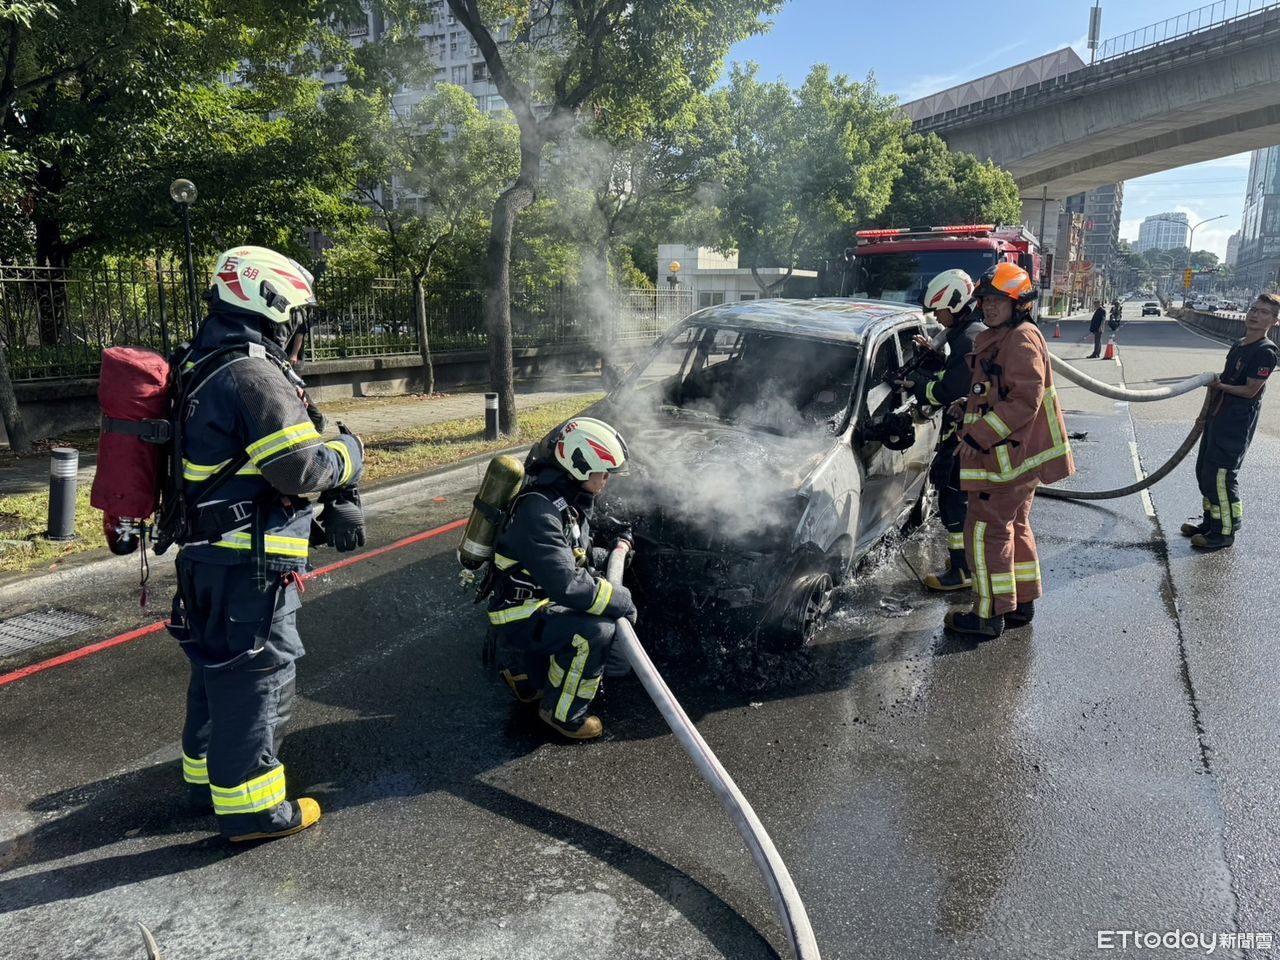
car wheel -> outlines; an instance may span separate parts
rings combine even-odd
[[[834,592],[834,583],[828,572],[811,572],[797,577],[791,586],[789,600],[772,634],[774,646],[780,650],[797,650],[811,642],[832,608]]]

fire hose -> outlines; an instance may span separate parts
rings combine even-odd
[[[773,900],[777,916],[789,939],[795,960],[819,960],[820,956],[815,937],[798,891],[784,862],[752,807],[677,701],[643,648],[630,621],[618,619],[616,641],[620,643],[629,663],[678,741],[717,796],[737,827],[765,881]],[[611,552],[607,567],[607,580],[616,585],[620,585],[628,546],[623,542]]]
[[[1148,402],[1172,398],[1209,385],[1217,380],[1217,376],[1209,371],[1168,386],[1144,390],[1137,390],[1111,385],[1089,376],[1058,357],[1050,354],[1053,369],[1069,380],[1096,394],[1120,401]],[[1117,489],[1102,491],[1079,491],[1043,486],[1037,487],[1036,494],[1057,499],[1080,500],[1100,500],[1120,498],[1145,490],[1164,478],[1182,462],[1200,438],[1213,394],[1207,391],[1204,402],[1191,430],[1183,442],[1170,458],[1154,472],[1131,484]]]

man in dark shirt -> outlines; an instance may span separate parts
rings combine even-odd
[[[1246,336],[1231,346],[1222,374],[1209,389],[1214,392],[1199,449],[1196,472],[1203,499],[1203,516],[1200,524],[1184,523],[1180,531],[1191,539],[1191,545],[1201,550],[1216,550],[1231,546],[1242,524],[1243,506],[1238,490],[1237,475],[1257,426],[1265,384],[1277,364],[1280,351],[1267,334],[1280,320],[1280,295],[1263,293],[1251,306],[1245,318]]]
[[[1106,311],[1101,301],[1095,301],[1095,309],[1091,319],[1089,331],[1094,336],[1094,346],[1093,351],[1088,358],[1099,358],[1101,354],[1101,342],[1103,327],[1106,320]]]

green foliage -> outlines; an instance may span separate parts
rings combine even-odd
[[[153,0],[58,0],[2,5],[0,19],[10,25],[0,35],[0,150],[21,160],[18,176],[10,188],[21,197],[24,228],[0,236],[5,257],[37,258],[60,266],[81,251],[148,250],[158,235],[180,236],[167,184],[180,175],[194,180],[201,194],[192,212],[197,244],[207,251],[248,240],[296,248],[304,228],[330,229],[359,213],[350,199],[352,129],[337,126],[339,115],[326,108],[319,83],[307,79],[319,62],[347,57],[346,43],[326,26],[337,18],[360,15],[357,0],[190,0],[178,7]],[[233,75],[248,85],[229,85],[223,80]]]
[[[1019,222],[1021,206],[1017,185],[1012,176],[991,162],[983,162],[969,154],[954,152],[935,134],[909,134],[904,141],[905,155],[901,176],[894,185],[890,203],[874,222],[878,226],[907,226],[927,224],[982,223],[1011,224]]]
[[[394,107],[389,90],[377,97],[376,126],[362,138],[361,175],[364,196],[377,210],[377,219],[386,231],[392,260],[420,277],[427,274],[437,253],[460,232],[472,232],[484,219],[503,185],[515,176],[519,161],[518,132],[509,115],[482,113],[473,97],[459,86],[441,83],[410,110]]]
[[[722,246],[737,246],[743,267],[794,266],[818,261],[846,243],[851,233],[881,212],[889,201],[891,188],[903,163],[902,139],[909,124],[899,116],[893,99],[878,92],[872,77],[860,84],[840,75],[832,76],[825,65],[815,66],[800,89],[792,91],[784,82],[761,83],[756,65],[733,68],[727,89],[717,93],[728,125],[730,145],[723,168]]]

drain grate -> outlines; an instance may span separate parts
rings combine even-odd
[[[70,636],[80,631],[107,623],[104,619],[79,612],[51,609],[46,611],[29,613],[0,622],[0,657],[4,657]]]

